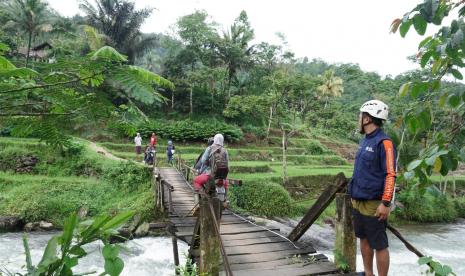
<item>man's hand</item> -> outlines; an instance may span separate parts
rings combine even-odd
[[[378,207],[375,214],[379,219],[380,220],[385,220],[389,217],[390,211],[390,207],[386,207],[382,202]]]

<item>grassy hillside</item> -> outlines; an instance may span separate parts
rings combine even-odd
[[[63,219],[71,213],[83,208],[88,209],[88,216],[94,216],[104,213],[117,213],[123,210],[135,210],[147,219],[154,216],[153,194],[150,188],[150,172],[144,167],[134,163],[111,160],[91,150],[86,142],[76,139],[74,152],[59,152],[36,140],[30,139],[0,138],[0,145],[3,149],[0,153],[0,215],[15,215],[21,217],[26,222],[44,220],[49,221],[58,226],[62,225]],[[17,173],[18,169],[24,167],[24,163],[33,157],[38,161],[27,173]]]

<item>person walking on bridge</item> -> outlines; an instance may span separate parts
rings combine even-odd
[[[354,228],[356,237],[360,239],[360,246],[364,267],[364,275],[373,276],[373,259],[375,254],[378,276],[387,276],[390,262],[386,229],[395,187],[396,169],[396,150],[391,139],[384,133],[381,127],[388,116],[388,105],[378,100],[372,100],[363,104],[360,109],[359,120],[359,131],[366,136],[361,142],[356,155],[353,176],[349,186],[349,193],[352,199]]]

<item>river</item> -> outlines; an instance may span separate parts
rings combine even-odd
[[[461,276],[465,275],[465,221],[453,224],[442,224],[410,225],[398,227],[399,231],[415,246],[422,252],[445,264],[450,265],[456,274]],[[149,238],[151,237],[129,241],[125,243],[126,250],[120,254],[126,265],[121,275],[136,275],[140,276],[157,275],[174,275],[174,269],[171,239],[165,237]],[[411,275],[421,275],[427,268],[417,265],[417,257],[406,249],[402,243],[393,235],[389,235],[390,242],[391,264],[390,275],[396,276]],[[26,263],[21,239],[22,233],[0,234],[0,269],[7,269],[11,272],[20,272],[25,271],[20,267]],[[103,261],[98,252],[102,244],[95,243],[85,248],[91,254],[80,262],[77,272],[102,271]],[[53,235],[50,233],[32,233],[29,238],[33,261],[37,264],[48,239]],[[178,242],[181,260],[182,264],[185,259],[183,255],[188,249],[186,243]],[[361,256],[357,256],[357,266],[361,271],[362,265]],[[321,252],[331,256],[331,251],[320,247]]]
[[[163,237],[147,237],[126,242],[124,245],[125,250],[120,253],[120,257],[124,260],[124,269],[121,275],[132,276],[136,275],[140,276],[157,275],[174,275],[174,267],[171,238]],[[22,233],[8,233],[6,234],[0,234],[0,271],[7,269],[11,272],[25,272],[21,267],[25,264],[25,257],[22,242]],[[74,272],[83,273],[93,271],[102,272],[104,261],[99,251],[103,247],[101,243],[95,242],[85,247],[85,250],[90,254],[82,259]],[[29,243],[31,251],[32,259],[35,264],[39,262],[47,242],[53,235],[52,233],[34,233],[29,235]],[[185,261],[185,254],[187,253],[188,245],[178,240],[178,246],[182,265]]]

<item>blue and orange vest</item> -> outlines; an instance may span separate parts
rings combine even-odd
[[[379,128],[373,132],[369,134],[361,141],[360,146],[356,154],[354,170],[352,180],[349,186],[349,193],[353,199],[360,200],[391,200],[394,187],[395,175],[395,150],[391,140],[383,131]],[[388,140],[389,143],[382,142]],[[386,150],[391,151],[386,153]]]

